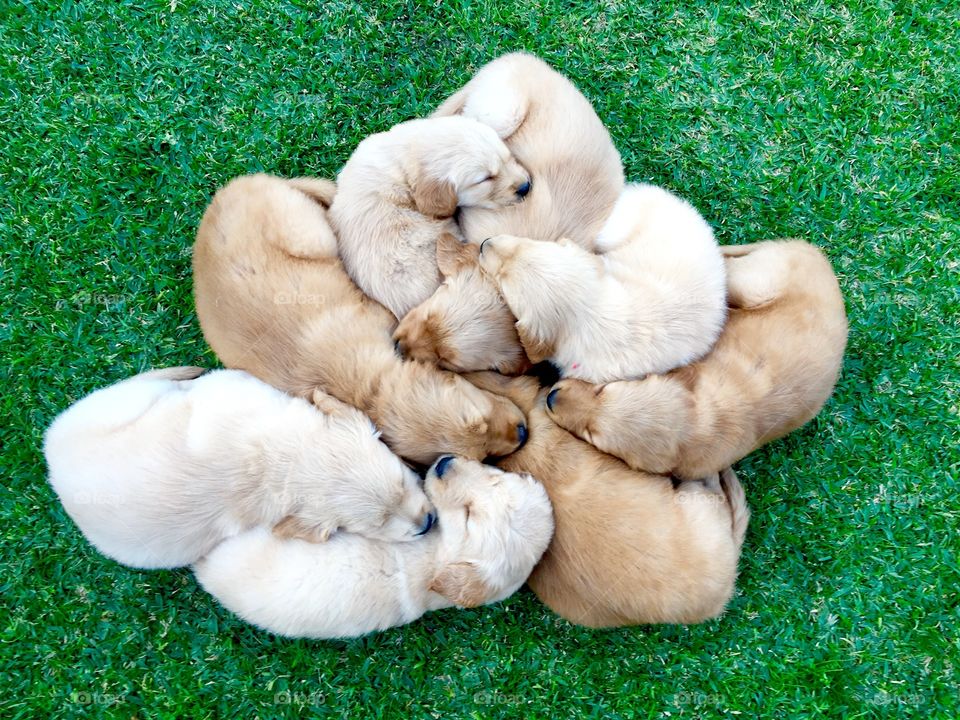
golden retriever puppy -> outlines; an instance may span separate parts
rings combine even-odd
[[[530,440],[521,450],[497,463],[507,471],[532,473],[545,485],[554,509],[555,535],[546,553],[527,581],[545,605],[571,622],[598,628],[646,623],[695,623],[720,615],[733,592],[739,555],[750,515],[742,489],[732,469],[701,481],[684,481],[675,485],[669,477],[635,471],[557,426],[546,413],[546,393],[532,377],[507,378],[491,373],[477,373],[467,377],[486,390],[503,392],[529,414]]]
[[[565,236],[590,249],[624,188],[621,159],[608,133],[588,101],[570,81],[533,56],[515,52],[492,61],[435,112],[436,117],[458,113],[478,119],[497,130],[509,148],[535,180],[525,202],[493,210],[479,207],[461,208],[459,222],[466,239],[477,245],[491,235],[507,234],[555,241]],[[403,317],[394,335],[408,356],[458,371],[494,369],[505,374],[520,374],[530,366],[517,337],[515,318],[498,293],[480,273],[476,263],[476,246],[457,247],[457,239],[448,235],[437,243],[437,264],[444,280],[434,294]]]
[[[623,189],[624,182],[621,159],[606,129],[589,102],[568,79],[534,56],[522,53],[512,53],[494,60],[479,70],[467,84],[444,102],[434,113],[434,117],[458,114],[475,119],[493,128],[521,164],[531,173],[533,180],[531,191],[523,204],[506,207],[465,207],[458,216],[461,228],[467,240],[477,243],[493,235],[508,234],[544,240],[555,240],[566,237],[589,249]]]
[[[560,425],[604,451],[623,459],[630,467],[688,478],[700,477],[736,462],[757,448],[796,429],[814,417],[829,398],[840,371],[847,335],[847,323],[840,289],[827,259],[818,249],[801,241],[780,241],[722,248],[726,258],[729,317],[717,345],[702,361],[665,375],[654,375],[642,380],[593,385],[576,380],[562,380],[548,395],[548,414]]]
[[[505,235],[487,238],[480,246],[480,266],[495,282],[516,319],[520,339],[531,362],[550,360],[564,376],[599,382],[639,378],[651,373],[662,373],[687,364],[705,355],[719,335],[726,313],[724,262],[709,226],[691,205],[659,187],[637,184],[626,189],[597,239],[597,255],[566,239],[556,243]]]
[[[509,473],[472,461],[446,456],[427,474],[426,489],[440,514],[436,528],[415,543],[386,543],[341,533],[322,545],[280,540],[260,528],[226,541],[193,567],[200,584],[228,609],[259,628],[290,637],[327,638],[353,637],[412,622],[428,611],[454,606],[471,607],[502,600],[520,588],[549,543],[554,528],[550,503],[542,486],[528,475]]]
[[[530,189],[530,175],[516,162],[504,142],[487,126],[465,116],[411,120],[362,140],[337,177],[337,193],[328,211],[345,268],[363,292],[389,309],[398,319],[435,292],[441,281],[434,262],[437,240],[443,233],[459,233],[454,214],[458,207],[496,209],[522,201]]]
[[[362,294],[346,273],[338,258],[336,240],[327,220],[327,208],[336,190],[333,182],[311,179],[287,180],[262,175],[237,178],[216,194],[201,223],[194,248],[194,289],[197,312],[205,337],[226,366],[244,370],[293,395],[310,398],[318,388],[362,411],[372,419],[393,451],[417,463],[428,464],[446,452],[477,459],[510,454],[527,436],[523,414],[508,400],[480,391],[457,375],[399,357],[391,337],[396,322],[387,310]]]
[[[273,388],[242,371],[224,370],[204,374],[201,368],[181,367],[147,372],[92,393],[59,415],[46,433],[44,451],[50,471],[49,480],[68,513],[95,547],[118,562],[141,568],[170,568],[194,563],[224,539],[257,525],[271,526],[278,535],[324,541],[338,529],[388,541],[410,540],[428,531],[436,518],[416,475],[380,441],[372,424],[361,412],[318,392],[317,402],[325,411]]]

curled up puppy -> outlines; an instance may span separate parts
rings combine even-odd
[[[472,607],[505,599],[522,585],[550,542],[554,527],[551,506],[543,486],[529,475],[512,473],[465,459],[443,456],[427,474],[425,487],[438,512],[437,526],[416,543],[386,543],[344,533],[322,545],[279,539],[262,529],[254,529],[224,542],[193,567],[199,583],[228,609],[259,628],[290,637],[327,638],[353,637],[411,622],[430,611],[453,606]]]
[[[322,542],[340,530],[389,541],[410,541],[429,530],[436,516],[416,474],[380,441],[371,421],[360,412],[318,391],[313,404],[275,389],[242,371],[224,370],[204,374],[201,368],[181,367],[147,372],[90,394],[59,415],[46,433],[44,448],[53,487],[67,511],[91,543],[104,554],[124,564],[141,568],[169,568],[192,564],[225,539],[254,526],[267,526],[278,536]]]
[[[388,308],[399,319],[433,293],[441,283],[434,260],[437,240],[445,233],[460,235],[454,215],[458,207],[499,208],[521,202],[531,188],[531,178],[492,129],[473,119],[458,116],[412,120],[362,140],[337,177],[337,193],[328,212],[338,239],[340,256],[349,275],[365,293]]]
[[[531,363],[549,360],[558,366],[563,376],[598,382],[639,378],[651,373],[663,373],[698,359],[707,353],[721,332],[726,312],[723,259],[709,226],[691,205],[662,189],[651,185],[635,185],[626,188],[596,241],[596,255],[567,240],[554,243],[503,235],[485,239],[480,248],[479,266],[492,278],[517,321],[517,332]]]

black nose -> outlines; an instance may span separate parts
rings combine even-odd
[[[418,536],[425,535],[434,525],[436,521],[436,516],[433,512],[427,514],[423,525],[420,530],[415,534]]]
[[[529,192],[531,188],[531,181],[526,181],[521,185],[517,188],[516,193],[520,198],[524,198]]]
[[[547,405],[550,410],[553,410],[554,403],[557,395],[560,389],[552,389],[548,394],[546,400]]]
[[[481,242],[480,247],[480,251],[481,255],[483,253],[485,244],[490,240],[490,238],[486,238]]]
[[[435,473],[438,478],[442,477],[454,459],[453,456],[448,455],[440,458],[437,462],[434,469]]]
[[[529,435],[528,430],[525,424],[520,424],[517,428],[518,446],[518,450],[524,446],[528,439]]]

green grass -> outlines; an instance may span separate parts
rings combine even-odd
[[[0,226],[2,230],[2,418],[0,712],[3,716],[271,717],[284,714],[404,717],[757,717],[956,717],[958,689],[958,444],[958,263],[960,259],[960,22],[953,2],[735,2],[722,7],[680,2],[371,3],[163,2],[7,2],[0,3]],[[410,626],[350,642],[287,642],[245,626],[200,591],[189,572],[136,572],[102,558],[82,539],[47,486],[40,446],[43,429],[68,404],[94,389],[149,367],[216,362],[203,342],[191,304],[190,247],[201,212],[215,188],[241,172],[334,175],[361,137],[427,111],[497,54],[522,47],[540,54],[580,85],[614,135],[630,179],[664,184],[695,202],[727,244],[796,235],[824,247],[840,276],[852,325],[847,360],[835,396],[814,423],[738,464],[754,513],[742,560],[739,590],[724,618],[696,627],[650,627],[597,632],[570,626],[542,607],[527,589],[500,606],[432,614]]]

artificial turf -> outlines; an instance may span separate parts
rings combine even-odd
[[[2,233],[2,490],[0,494],[0,717],[272,717],[292,714],[364,717],[882,717],[956,718],[958,689],[958,444],[958,269],[960,234],[960,17],[953,2],[670,2],[496,3],[42,2],[1,0],[0,13],[0,229]],[[739,589],[724,618],[706,624],[595,631],[574,627],[550,614],[527,589],[498,606],[437,612],[412,625],[349,642],[288,641],[244,625],[199,590],[189,571],[138,572],[98,556],[68,519],[47,484],[40,447],[44,428],[65,407],[89,391],[150,367],[217,362],[203,342],[191,302],[190,247],[199,218],[214,189],[235,175],[256,171],[333,176],[363,136],[427,112],[489,59],[516,48],[536,52],[578,83],[610,130],[631,180],[661,183],[695,203],[727,244],[794,236],[824,247],[840,278],[852,327],[845,366],[834,397],[814,423],[738,463],[754,514],[741,562]]]

